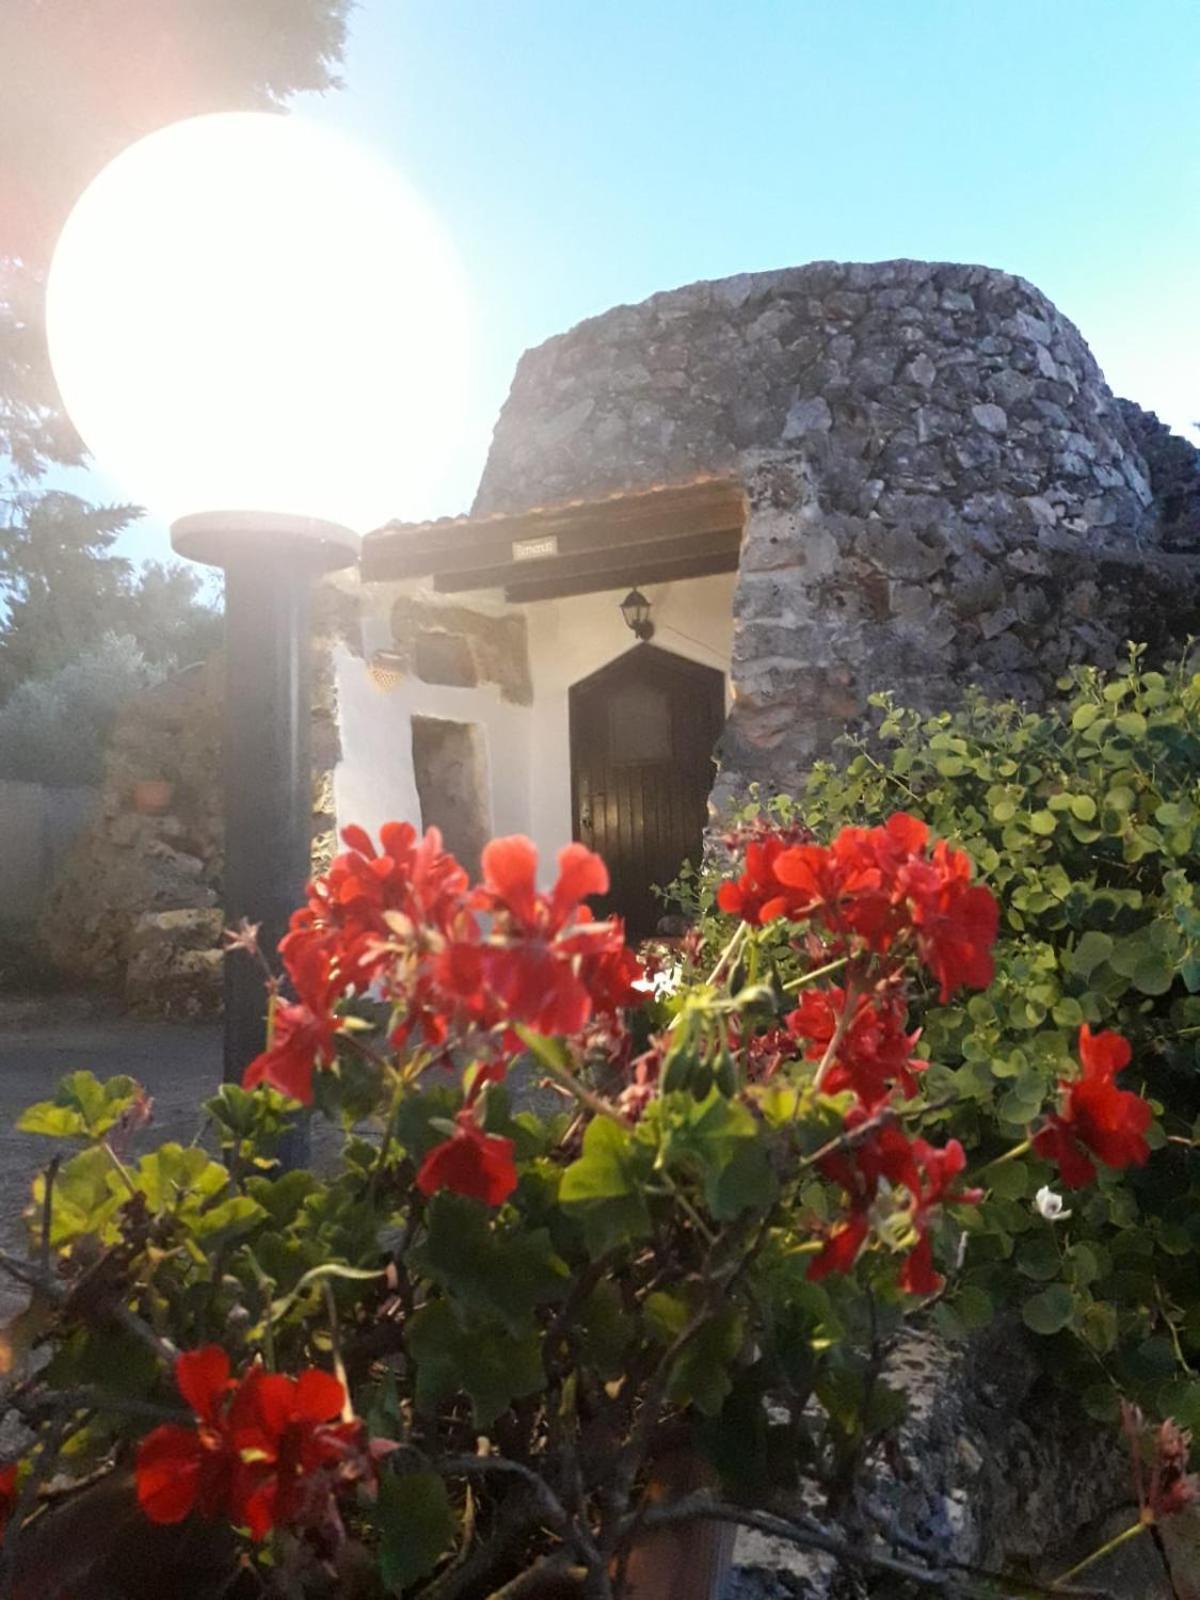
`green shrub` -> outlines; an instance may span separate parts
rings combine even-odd
[[[842,760],[818,766],[801,794],[752,800],[741,821],[764,812],[776,823],[805,825],[823,840],[847,822],[873,823],[901,806],[965,848],[1003,907],[995,981],[986,993],[943,1006],[930,985],[916,998],[914,1022],[924,1029],[918,1050],[932,1061],[922,1086],[927,1102],[949,1101],[939,1118],[969,1150],[973,1172],[1020,1138],[1069,1075],[1080,1024],[1120,1031],[1133,1043],[1133,1063],[1124,1080],[1156,1102],[1166,1145],[1140,1174],[1106,1174],[1098,1188],[1064,1195],[1064,1219],[1049,1223],[1034,1198],[1055,1177],[1050,1166],[1029,1152],[988,1171],[989,1196],[967,1225],[976,1232],[960,1284],[935,1312],[944,1331],[954,1336],[1007,1308],[1019,1308],[1027,1326],[1048,1339],[1049,1368],[1099,1418],[1115,1417],[1120,1391],[1190,1426],[1200,1426],[1200,1277],[1195,1268],[1200,1232],[1200,678],[1184,663],[1167,672],[1145,671],[1137,649],[1111,677],[1086,668],[1062,683],[1064,703],[1041,713],[971,695],[962,711],[926,717],[877,696],[878,727],[871,740],[850,740]],[[728,868],[715,862],[682,892],[707,924],[718,918],[713,897]]]
[[[98,781],[107,740],[116,712],[133,696],[163,679],[163,670],[149,665],[133,637],[109,633],[98,646],[44,678],[32,679],[20,685],[0,709],[0,777],[50,785],[83,785]]]

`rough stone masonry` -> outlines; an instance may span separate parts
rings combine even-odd
[[[1195,630],[1200,551],[1200,475],[1197,451],[1130,402],[1115,400],[1078,329],[1023,278],[979,266],[897,261],[869,264],[822,263],[694,285],[605,313],[525,354],[496,431],[474,510],[481,514],[725,471],[743,479],[750,504],[735,604],[734,707],[721,747],[718,806],[755,782],[787,789],[882,687],[926,710],[952,704],[967,683],[1036,703],[1071,662],[1111,663],[1131,638],[1163,650]]]

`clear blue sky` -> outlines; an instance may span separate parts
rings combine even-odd
[[[520,351],[598,311],[694,280],[821,259],[868,260],[907,256],[981,262],[1026,275],[1080,325],[1113,386],[1182,428],[1200,416],[1200,312],[1200,0],[359,0],[341,93],[304,109],[383,149],[434,205],[463,258],[479,312],[479,380],[443,505],[411,506],[396,484],[396,515],[459,511],[469,505],[492,425]],[[161,534],[148,529],[137,547],[161,551]]]

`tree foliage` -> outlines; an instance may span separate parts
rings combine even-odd
[[[279,109],[298,92],[333,89],[345,42],[350,0],[87,0],[6,0],[0,75],[0,257],[16,258],[32,268],[42,268],[69,209],[92,177],[127,145],[155,129],[185,117],[218,110]]]
[[[282,109],[294,94],[337,87],[350,0],[5,0],[0,63],[0,704],[23,682],[59,672],[75,655],[95,653],[107,633],[132,636],[151,668],[194,659],[213,645],[214,621],[208,608],[197,605],[199,587],[180,568],[154,567],[138,578],[110,552],[116,536],[140,514],[133,506],[95,506],[72,494],[44,487],[47,474],[83,464],[86,453],[59,400],[48,360],[44,324],[45,273],[55,239],[73,203],[96,173],[125,146],[166,123],[212,110]]]
[[[116,714],[131,697],[162,679],[163,672],[149,663],[134,640],[126,635],[109,634],[94,647],[80,651],[57,671],[21,683],[0,708],[0,778],[52,785],[87,785],[99,781],[105,745]]]
[[[20,496],[18,511],[0,527],[0,700],[3,705],[22,686],[51,678],[72,664],[103,651],[104,641],[114,635],[129,638],[143,659],[145,667],[157,675],[207,657],[220,641],[220,618],[204,594],[204,578],[183,563],[147,563],[140,569],[111,550],[130,513],[126,507],[96,508],[61,490]]]

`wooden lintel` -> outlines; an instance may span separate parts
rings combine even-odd
[[[591,547],[587,550],[467,570],[439,573],[433,582],[437,592],[452,593],[530,584],[546,580],[597,576],[607,578],[611,583],[596,585],[601,588],[626,581],[631,586],[640,581],[640,572],[648,565],[659,566],[690,558],[700,559],[733,551],[736,559],[742,531],[737,528],[698,533],[690,532],[667,539]]]
[[[681,537],[743,529],[746,497],[740,484],[731,479],[706,479],[687,484],[666,486],[557,507],[545,507],[518,514],[380,529],[365,539],[361,568],[366,581],[390,580],[499,567],[511,561],[512,546],[530,540],[554,539],[560,556],[580,554],[598,547],[644,544]]]
[[[613,584],[613,573],[556,578],[551,576],[535,581],[511,581],[505,588],[505,601],[514,604],[562,598],[624,587],[626,579]],[[736,571],[738,567],[738,547],[731,544],[725,552],[701,557],[686,557],[656,564],[646,563],[638,571],[634,580],[637,585],[663,583]]]

